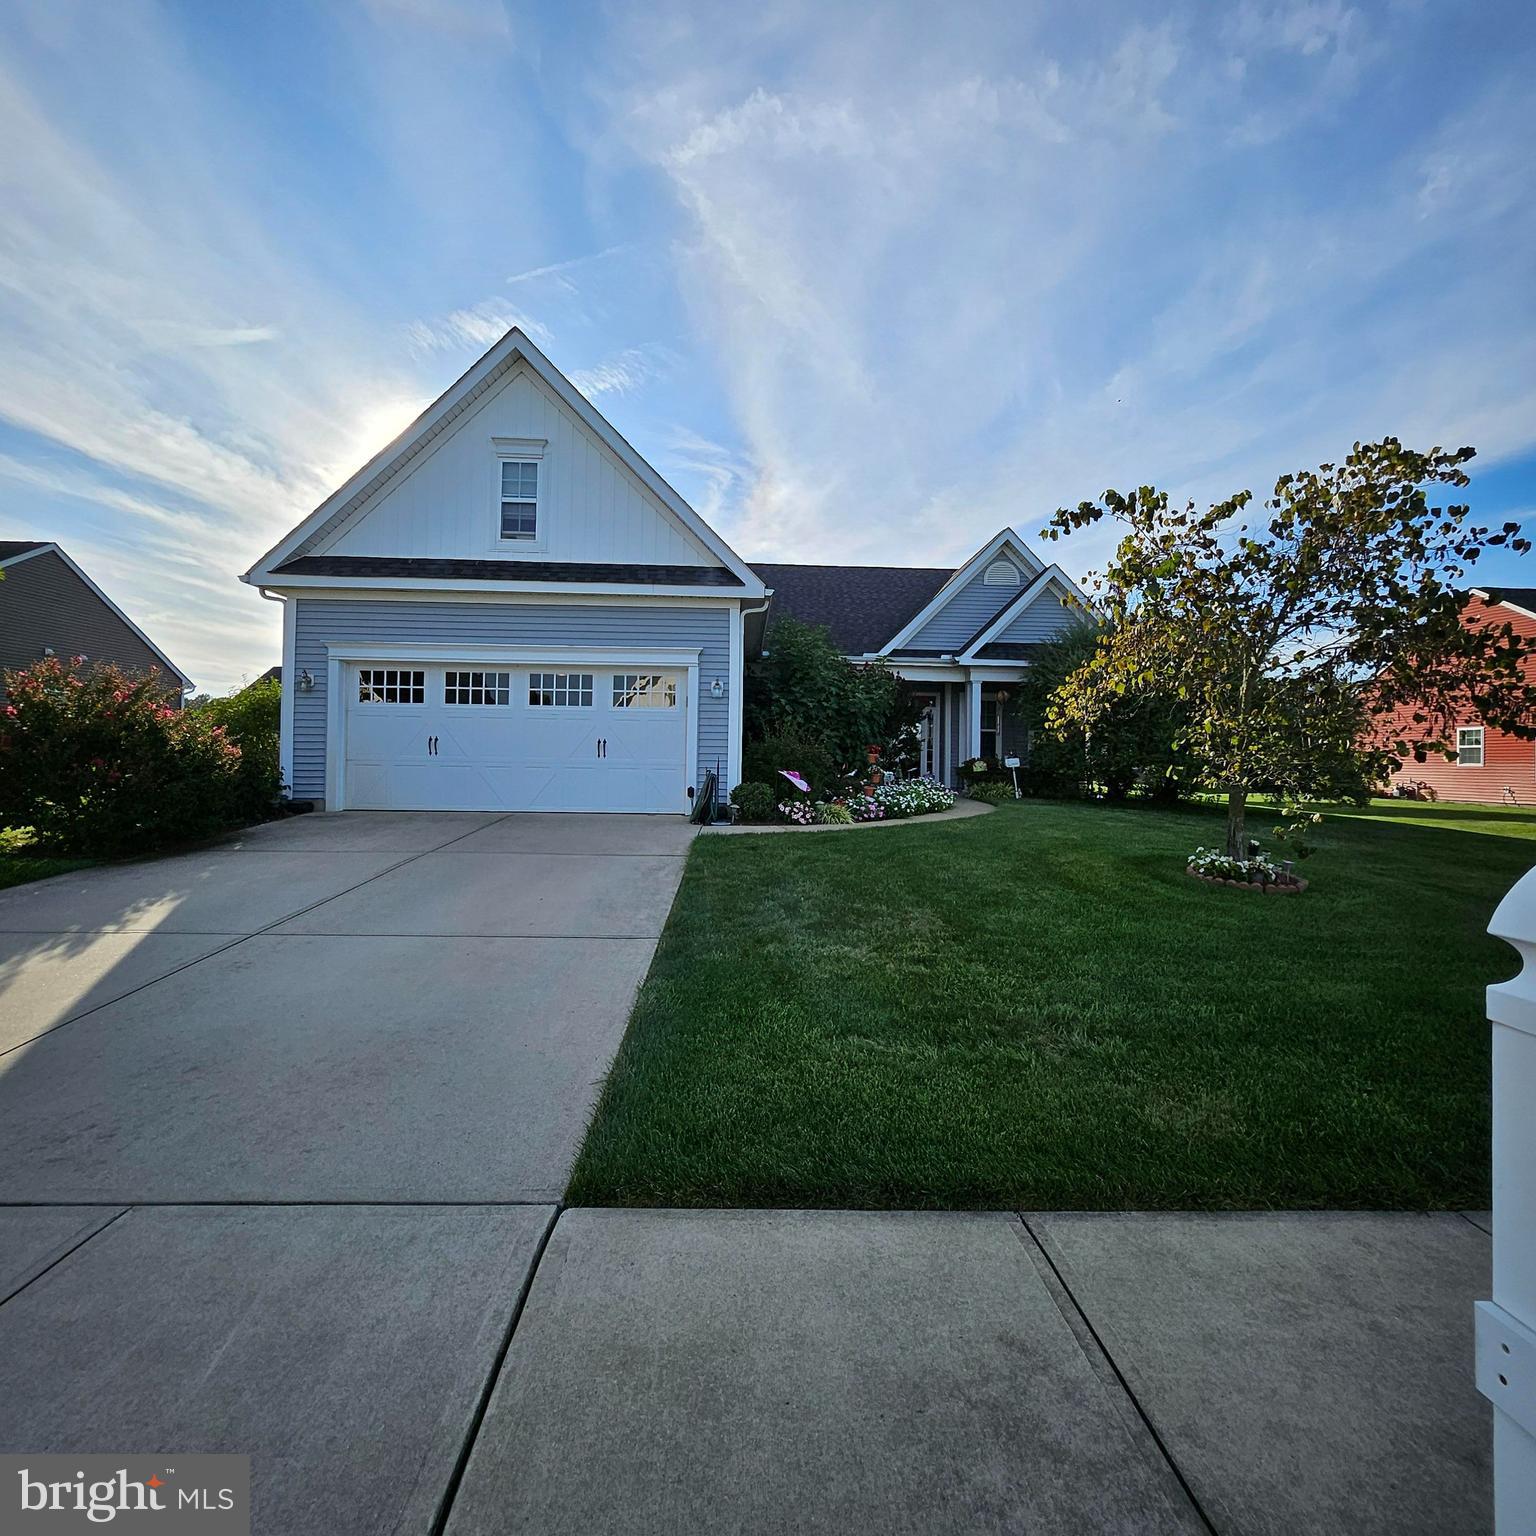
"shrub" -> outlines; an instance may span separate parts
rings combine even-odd
[[[858,795],[847,803],[851,819],[856,822],[878,821],[886,819],[885,809],[874,796]]]
[[[195,712],[221,727],[240,749],[239,803],[235,808],[237,821],[257,821],[272,814],[282,793],[279,760],[281,685],[275,678],[252,683],[224,698],[210,699],[194,705]]]
[[[853,823],[854,817],[848,805],[840,802],[818,802],[815,807],[815,819],[818,823],[826,825],[848,825]]]
[[[731,794],[731,803],[736,806],[741,820],[748,822],[765,822],[773,819],[775,804],[774,792],[766,783],[744,782],[736,787]]]
[[[775,795],[783,795],[791,788],[781,776],[781,770],[795,770],[811,784],[811,794],[831,795],[843,787],[834,759],[826,749],[800,736],[785,735],[747,743],[743,755],[743,781],[768,785]]]
[[[1014,791],[1011,781],[993,780],[971,782],[966,791],[969,798],[988,804],[995,805],[1014,800]]]
[[[796,800],[778,803],[777,810],[782,820],[799,825],[811,825],[815,819],[815,806],[809,799],[801,798]]]
[[[915,692],[882,662],[852,663],[841,653],[824,627],[807,625],[788,616],[775,620],[768,633],[763,657],[748,668],[744,702],[744,720],[748,739],[766,743],[782,737],[821,747],[835,771],[857,773],[866,763],[869,744],[886,748],[903,737],[918,719],[919,705]]]
[[[247,793],[241,770],[241,750],[223,726],[199,711],[173,710],[158,674],[130,675],[109,664],[87,668],[82,658],[49,658],[4,677],[6,703],[0,707],[0,823],[33,827],[40,842],[62,853],[113,857],[207,836],[241,821]]]

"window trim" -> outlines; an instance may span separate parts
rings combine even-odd
[[[508,437],[492,437],[492,510],[490,548],[498,555],[511,558],[545,552],[548,544],[549,477],[546,455],[547,439]],[[537,474],[537,487],[533,502],[535,531],[532,537],[507,537],[502,534],[502,488],[503,466],[508,463],[534,464]]]
[[[1457,727],[1456,760],[1456,767],[1474,767],[1481,768],[1486,765],[1486,733],[1484,725]],[[1464,755],[1466,750],[1473,750],[1477,753],[1476,761],[1467,761]],[[1475,744],[1468,742],[1464,748],[1462,738],[1475,733],[1477,739]]]

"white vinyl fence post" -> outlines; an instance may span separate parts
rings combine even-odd
[[[1520,954],[1524,969],[1508,982],[1487,988],[1487,1010],[1492,1026],[1493,1183],[1493,1297],[1476,1307],[1476,1376],[1478,1388],[1494,1405],[1495,1520],[1497,1536],[1536,1536],[1536,872],[1533,868],[1507,894],[1490,921],[1489,932],[1511,944]]]

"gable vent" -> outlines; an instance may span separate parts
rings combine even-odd
[[[1004,559],[999,559],[988,565],[983,576],[984,585],[991,586],[1017,587],[1020,583],[1020,574],[1016,566]]]

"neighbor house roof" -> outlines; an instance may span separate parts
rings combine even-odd
[[[56,542],[39,540],[0,540],[0,567],[48,555],[56,557],[103,606],[172,674],[189,690],[193,685],[192,681]],[[0,593],[0,603],[5,600]]]
[[[859,656],[879,652],[913,615],[923,608],[953,573],[953,568],[780,564],[753,562],[753,568],[773,594],[770,619],[788,615],[802,622],[826,627],[843,654]]]
[[[20,555],[47,547],[45,541],[11,540],[0,540],[0,563],[4,563]]]
[[[471,581],[581,583],[598,585],[717,586],[743,587],[741,579],[725,567],[703,566],[612,564],[520,560],[420,558],[416,557],[308,555],[290,559],[275,568],[272,575],[326,576],[346,578],[412,578]]]
[[[1493,604],[1507,603],[1529,614],[1536,615],[1536,588],[1518,587],[1487,587],[1470,589],[1474,595],[1479,596]]]

